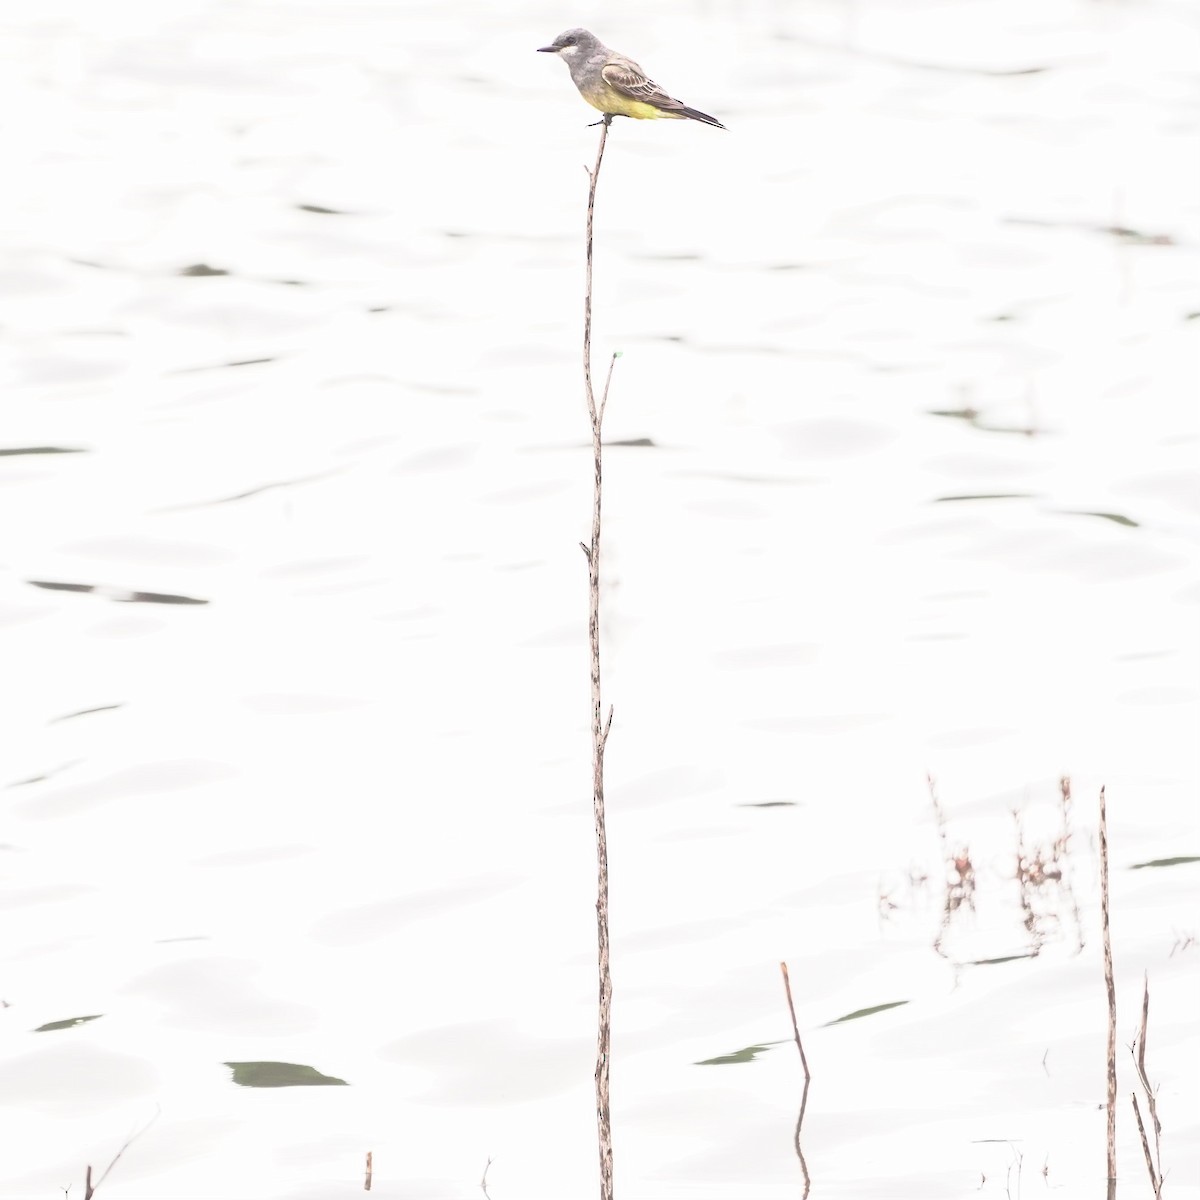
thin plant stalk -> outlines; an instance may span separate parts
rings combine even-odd
[[[811,1081],[811,1075],[799,1030],[795,1012],[788,970],[786,963],[780,963],[788,1006],[794,1034],[794,1039],[797,1045],[804,1074],[804,1084],[799,1112],[794,1131],[794,1147],[801,1169],[804,1184],[802,1196],[802,1200],[807,1200],[811,1189],[811,1178],[801,1144],[801,1136]]]
[[[1106,1162],[1109,1200],[1115,1200],[1117,1175],[1116,1158],[1116,1113],[1117,1091],[1116,1062],[1116,1034],[1117,1010],[1110,927],[1109,878],[1109,856],[1105,789],[1102,785],[1099,795],[1100,884],[1102,927],[1103,961],[1108,1013],[1106,1060]]]
[[[1060,849],[1058,856],[1061,860],[1062,883],[1070,903],[1077,936],[1077,953],[1082,953],[1084,946],[1083,926],[1078,902],[1072,882],[1073,869],[1071,865],[1070,848],[1072,835],[1071,828],[1071,808],[1072,802],[1071,781],[1069,777],[1065,776],[1060,779],[1062,827],[1057,844]]]
[[[598,403],[592,377],[593,226],[596,191],[611,118],[604,115],[595,165],[588,171],[589,183],[586,224],[586,279],[584,313],[583,358],[585,393],[592,434],[594,481],[590,545],[582,545],[588,563],[589,585],[589,626],[593,795],[597,857],[597,953],[599,996],[595,1093],[602,1200],[613,1199],[613,1158],[610,1104],[610,1073],[612,992],[608,910],[609,888],[604,787],[604,754],[613,716],[611,706],[605,718],[602,705],[600,639],[600,583],[602,492],[602,424],[616,354],[610,361],[603,390]]]

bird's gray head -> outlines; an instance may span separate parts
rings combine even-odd
[[[538,52],[556,53],[567,62],[582,60],[589,57],[602,47],[598,38],[586,29],[574,28],[561,33],[550,45],[539,48]]]

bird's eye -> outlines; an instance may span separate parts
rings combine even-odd
[[[576,45],[576,38],[573,37],[565,39],[563,43],[564,47],[568,47]]]

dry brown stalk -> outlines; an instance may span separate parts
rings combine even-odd
[[[1106,1160],[1109,1200],[1116,1200],[1116,1031],[1117,1011],[1110,928],[1109,877],[1109,859],[1105,788],[1101,787],[1099,797],[1100,882],[1104,973],[1108,1010],[1106,1061],[1107,1095],[1106,1104]]]
[[[1156,1174],[1154,1162],[1151,1151],[1136,1092],[1131,1094],[1131,1099],[1145,1160],[1153,1191],[1157,1200],[1161,1197],[1161,1183]]]
[[[597,899],[596,903],[599,994],[597,1055],[595,1071],[595,1087],[602,1200],[613,1200],[613,1160],[610,1105],[610,1064],[612,988],[610,964],[608,897],[609,889],[604,790],[604,754],[613,716],[611,706],[605,719],[602,706],[600,642],[600,590],[602,478],[602,422],[616,356],[611,359],[603,392],[598,405],[592,381],[591,358],[594,206],[598,180],[611,118],[604,114],[595,166],[588,171],[589,185],[586,225],[586,280],[584,314],[583,362],[586,399],[592,432],[594,481],[590,546],[583,546],[589,569],[589,624],[593,792],[597,862]]]
[[[1148,976],[1145,976],[1141,1021],[1138,1034],[1132,1049],[1137,1076],[1145,1093],[1147,1106],[1154,1132],[1154,1152],[1152,1156],[1136,1093],[1132,1093],[1132,1101],[1148,1171],[1156,1200],[1161,1197],[1163,1178],[1161,1160],[1161,1138],[1162,1128],[1157,1111],[1157,1097],[1146,1072],[1145,1061],[1149,1005]]]
[[[804,1074],[804,1084],[799,1112],[794,1132],[794,1147],[801,1168],[804,1186],[801,1200],[807,1200],[811,1189],[811,1179],[801,1145],[801,1135],[811,1080],[811,1075],[802,1042],[795,1013],[788,970],[786,963],[780,963],[784,984],[789,1012]]]
[[[365,1165],[364,1190],[370,1191],[372,1187],[373,1177],[373,1155],[371,1151],[366,1152]]]

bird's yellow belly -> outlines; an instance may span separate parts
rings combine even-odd
[[[651,104],[631,99],[611,90],[607,90],[599,94],[584,96],[594,108],[604,113],[625,116],[638,119],[683,119],[681,114],[664,111]]]

